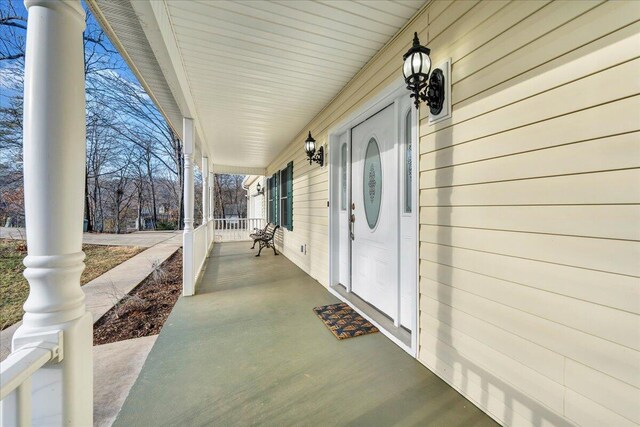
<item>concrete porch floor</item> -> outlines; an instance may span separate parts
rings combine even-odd
[[[260,258],[255,258],[248,242],[215,244],[196,296],[179,300],[157,340],[114,425],[119,426],[239,426],[258,425],[281,426],[475,426],[496,425],[490,418],[380,333],[338,341],[312,311],[312,307],[338,302],[326,289],[283,256],[274,256],[272,251],[264,250]]]

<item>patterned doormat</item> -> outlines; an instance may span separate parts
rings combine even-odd
[[[378,329],[360,315],[345,303],[340,303],[329,305],[312,308],[316,314],[333,334],[339,339],[345,339],[367,334],[378,332]]]

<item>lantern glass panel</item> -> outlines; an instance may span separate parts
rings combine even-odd
[[[431,65],[429,56],[422,52],[414,52],[405,59],[403,66],[403,72],[405,79],[417,73],[428,74],[430,70]]]
[[[312,154],[315,152],[315,145],[313,140],[308,140],[306,141],[305,142],[305,149],[307,153],[311,155]]]
[[[412,56],[410,56],[406,58],[403,65],[403,74],[406,80],[412,73],[411,70],[411,62]]]

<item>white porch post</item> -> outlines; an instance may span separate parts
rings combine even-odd
[[[33,374],[33,424],[91,426],[93,421],[92,315],[85,310],[84,294],[80,286],[80,276],[84,268],[82,246],[84,207],[83,201],[86,151],[84,63],[82,33],[85,26],[85,14],[79,0],[25,0],[29,16],[27,34],[24,88],[24,182],[26,226],[28,253],[24,261],[26,268],[24,275],[29,282],[30,292],[24,307],[23,323],[13,336],[13,351],[22,346],[38,345],[39,341],[56,341],[55,336],[62,332],[61,360],[49,363]]]
[[[208,221],[209,216],[208,211],[209,204],[208,197],[209,190],[208,189],[208,181],[209,177],[208,168],[208,157],[203,156],[201,161],[202,161],[202,205],[202,224],[204,227],[205,238],[204,239],[204,248],[201,249],[205,252],[205,258],[209,248],[210,237]]]
[[[209,185],[209,175],[208,158],[203,156],[202,159],[202,176],[203,180],[202,191],[202,224],[207,224],[209,217],[208,211],[209,207],[209,201],[208,197],[209,191],[208,187]]]
[[[209,219],[212,220],[214,219],[214,211],[215,207],[214,190],[215,186],[214,181],[214,173],[210,171],[209,176]]]
[[[195,135],[194,122],[192,118],[183,118],[183,125],[184,175],[184,223],[183,246],[183,296],[190,296],[194,294],[194,267],[193,229],[194,219],[194,182],[193,159],[194,139]]]

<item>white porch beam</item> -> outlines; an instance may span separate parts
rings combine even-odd
[[[256,167],[252,167],[233,165],[227,165],[213,164],[213,172],[221,174],[231,174],[254,175],[266,175],[266,168]]]
[[[67,425],[90,426],[93,422],[92,315],[85,310],[84,294],[80,286],[80,276],[84,268],[82,247],[83,199],[85,172],[85,96],[83,42],[82,35],[85,25],[85,14],[79,0],[25,0],[28,16],[24,89],[24,180],[26,228],[28,254],[24,261],[26,268],[24,274],[29,282],[30,292],[24,307],[23,323],[13,336],[13,351],[22,348],[41,345],[43,336],[63,336],[61,346],[62,360],[49,363],[32,375],[33,425]]]
[[[194,289],[195,285],[194,280],[195,269],[194,262],[193,234],[194,228],[194,170],[193,159],[195,130],[193,119],[189,118],[183,118],[184,183],[184,222],[183,245],[183,296],[190,296],[194,294]]]

